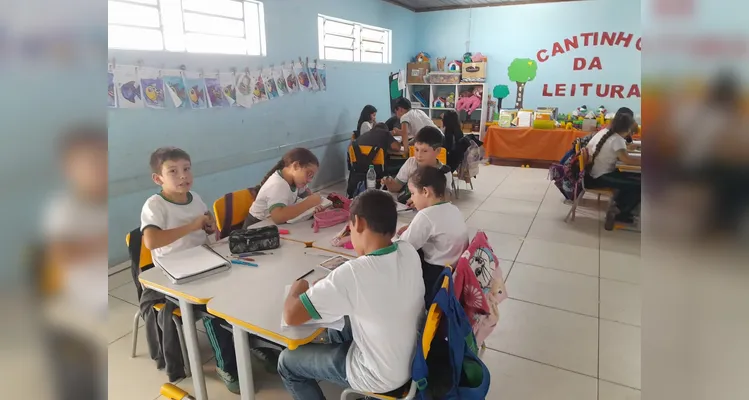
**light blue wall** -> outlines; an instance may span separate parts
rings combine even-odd
[[[320,185],[344,178],[346,142],[340,138],[354,129],[361,109],[365,104],[374,104],[384,121],[389,115],[388,73],[402,68],[415,52],[415,14],[405,9],[377,0],[273,0],[265,2],[267,57],[204,55],[158,52],[109,51],[117,63],[134,65],[139,59],[147,66],[173,68],[183,64],[190,70],[203,69],[207,71],[252,68],[308,56],[312,59],[318,56],[317,13],[391,29],[393,36],[393,64],[386,65],[334,62],[326,62],[328,91],[316,93],[300,93],[263,103],[249,109],[183,110],[109,110],[109,163],[110,187],[109,210],[109,265],[127,260],[124,234],[138,226],[140,210],[144,200],[159,189],[150,182],[148,156],[156,147],[168,145],[182,147],[191,154],[196,176],[194,188],[210,206],[215,199],[228,192],[256,184],[283,152],[278,147],[308,142],[321,161],[321,170],[314,184]]]
[[[558,83],[566,83],[568,88],[572,83],[587,83],[620,84],[625,86],[625,96],[631,85],[640,83],[640,52],[635,49],[635,40],[641,35],[640,10],[640,0],[595,0],[587,1],[492,7],[423,13],[417,13],[416,45],[419,51],[427,51],[433,58],[445,56],[450,60],[459,59],[466,50],[466,42],[470,40],[469,52],[482,52],[489,59],[487,77],[489,89],[498,84],[507,84],[510,88],[510,95],[503,101],[502,108],[513,108],[517,86],[507,78],[507,68],[515,57],[535,59],[539,49],[548,49],[550,54],[553,43],[586,32],[625,32],[635,34],[630,48],[600,46],[579,48],[539,64],[537,77],[526,85],[525,109],[543,106],[559,107],[560,111],[569,112],[583,104],[595,108],[603,104],[610,110],[626,105],[639,113],[641,99],[634,97],[627,99],[602,99],[595,95],[582,96],[579,88],[575,97],[544,97],[542,93],[545,82],[552,88]],[[572,71],[574,57],[583,57],[590,60],[595,56],[600,56],[603,70]]]

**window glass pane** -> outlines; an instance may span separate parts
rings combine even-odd
[[[154,6],[158,5],[158,0],[123,0],[126,2],[137,3],[150,5],[154,5]]]
[[[235,18],[239,19],[243,18],[242,2],[227,0],[182,0],[182,6],[185,11],[194,11],[202,13]]]
[[[380,42],[385,42],[386,36],[386,32],[379,30],[374,30],[366,28],[362,28],[361,33],[362,40],[366,40]]]
[[[160,28],[159,13],[157,7],[144,6],[114,1],[108,1],[108,23],[113,24],[120,24],[156,28]]]
[[[374,42],[366,41],[362,41],[362,45],[361,47],[362,51],[380,52],[381,53],[385,51],[385,47],[383,43]]]
[[[362,52],[361,55],[361,61],[364,62],[370,62],[383,63],[384,61],[383,53],[366,52]]]
[[[343,37],[330,35],[325,35],[324,42],[325,46],[340,47],[354,49],[354,39],[352,38]]]
[[[186,47],[188,52],[203,53],[238,54],[247,54],[246,42],[244,38],[236,38],[225,36],[218,36],[194,33],[185,33],[185,39]]]
[[[354,24],[343,23],[331,20],[324,20],[324,29],[325,33],[331,33],[340,35],[353,36],[354,32]]]
[[[108,28],[108,48],[130,49],[141,50],[163,50],[163,41],[161,32],[154,29],[140,28],[111,25]]]
[[[325,50],[325,59],[331,60],[346,61],[354,61],[354,50],[347,50],[327,48]]]
[[[244,22],[240,20],[219,17],[208,16],[186,12],[184,14],[184,22],[185,30],[190,32],[205,33],[221,35],[226,35],[240,37],[244,38],[245,34],[245,29]]]
[[[162,30],[164,37],[164,45],[166,50],[171,51],[185,51],[184,34],[184,30],[180,0],[160,0]]]
[[[262,4],[247,2],[244,3],[246,40],[247,46],[247,53],[251,55],[265,55],[265,49],[264,20]]]

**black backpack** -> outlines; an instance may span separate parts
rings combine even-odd
[[[373,161],[380,148],[374,145],[367,156],[363,154],[356,140],[353,140],[351,144],[356,160],[351,162],[349,166],[349,174],[347,186],[347,195],[349,198],[353,198],[361,192],[360,186],[366,189],[366,175],[369,169],[369,166],[374,164]],[[377,180],[376,187],[380,188],[380,181],[383,175],[382,166],[375,165],[375,171],[377,175]]]

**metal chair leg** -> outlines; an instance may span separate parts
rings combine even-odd
[[[188,356],[186,344],[184,337],[183,328],[181,319],[174,315],[173,314],[172,318],[175,324],[176,329],[182,353],[186,377],[191,377],[191,372]]]
[[[135,314],[133,320],[132,340],[131,351],[131,358],[134,358],[136,356],[136,352],[138,335],[138,326],[140,315],[140,310],[138,310]]]
[[[585,192],[584,188],[576,197],[574,202],[566,218],[565,217],[565,222],[568,222],[569,220],[574,221],[575,219],[575,215],[576,209]]]

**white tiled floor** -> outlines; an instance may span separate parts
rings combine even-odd
[[[473,235],[476,228],[485,230],[500,262],[510,298],[500,305],[500,323],[487,341],[488,348],[483,358],[492,374],[492,386],[488,397],[510,400],[640,400],[640,394],[640,235],[632,232],[603,230],[602,219],[607,200],[584,199],[574,222],[567,224],[562,221],[569,209],[558,190],[547,181],[547,170],[489,166],[482,166],[473,191],[463,191],[455,203],[463,212]],[[109,399],[158,399],[159,386],[168,380],[148,357],[144,335],[139,335],[138,356],[134,359],[129,358],[132,317],[136,311],[135,292],[128,270],[110,277],[109,364]],[[205,334],[199,331],[210,399],[239,399],[224,388],[214,371],[215,364]],[[290,399],[277,376],[255,371],[258,400]],[[322,385],[329,399],[337,399],[341,390],[331,385]],[[186,379],[177,385],[192,392],[192,380]]]

